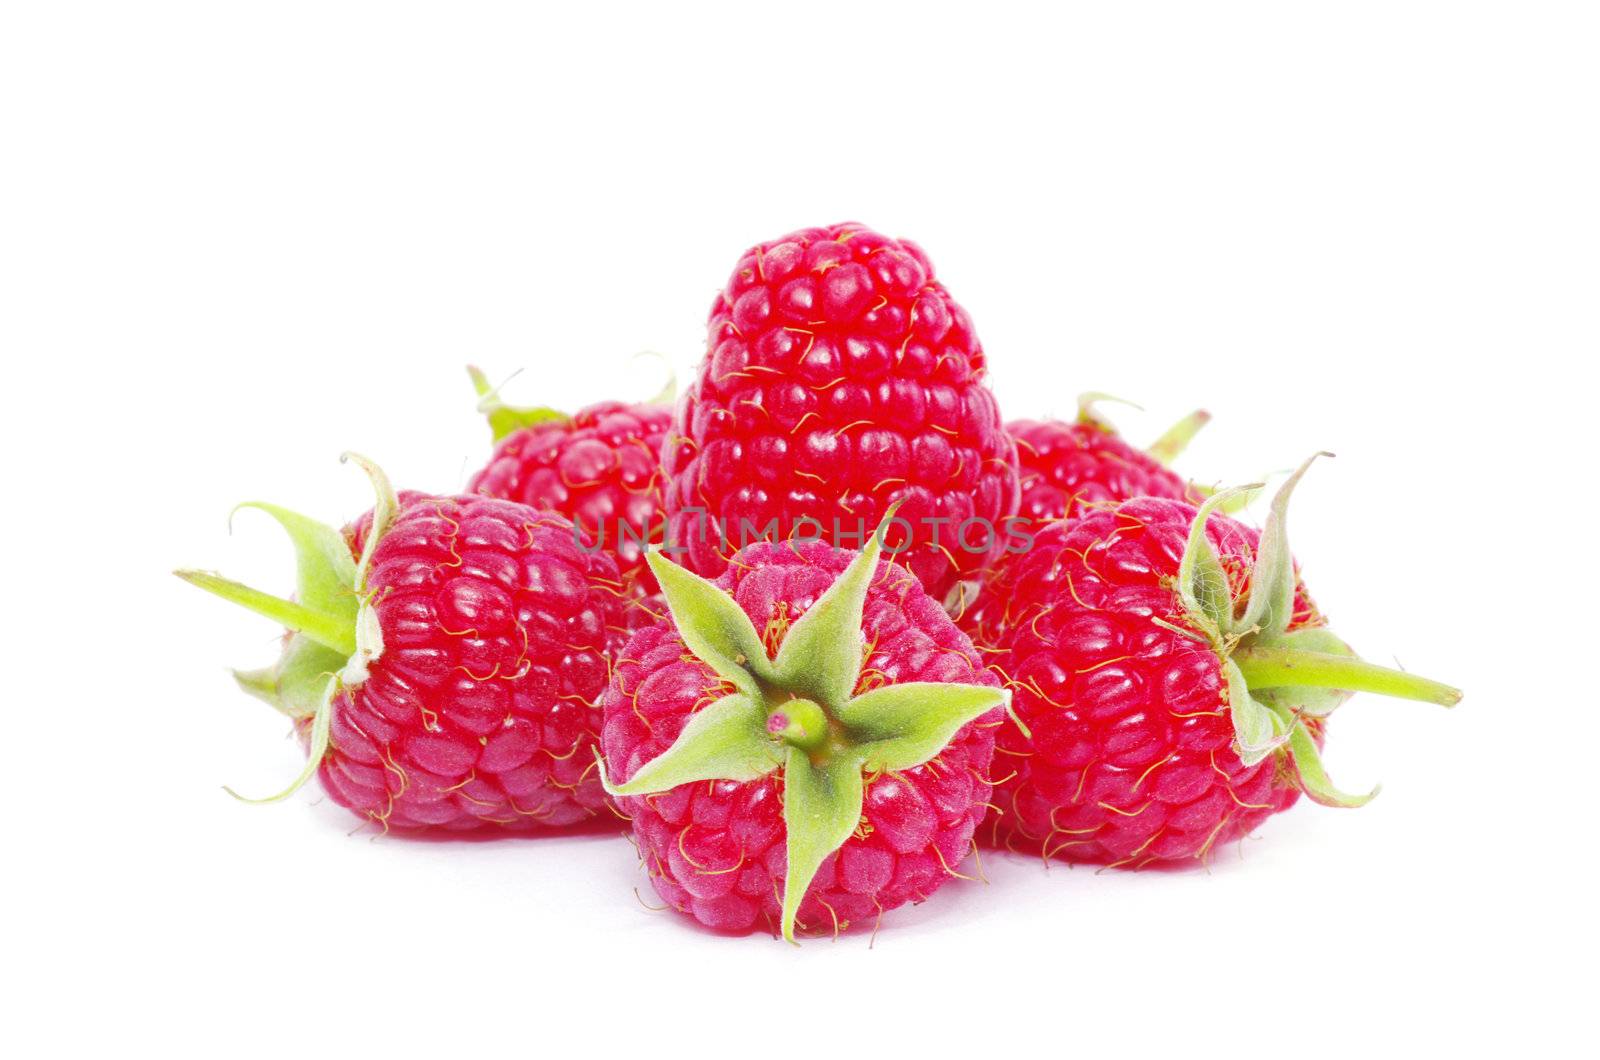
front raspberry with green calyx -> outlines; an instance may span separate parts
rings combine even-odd
[[[1287,508],[1292,492],[1312,462],[1323,452],[1307,460],[1287,480],[1272,500],[1244,593],[1235,595],[1229,575],[1205,531],[1211,513],[1254,486],[1216,492],[1201,506],[1193,522],[1178,570],[1176,589],[1190,629],[1178,631],[1208,644],[1221,659],[1237,755],[1249,767],[1275,754],[1282,756],[1302,790],[1313,800],[1328,806],[1362,806],[1378,792],[1352,795],[1335,788],[1324,769],[1312,725],[1329,715],[1354,692],[1365,691],[1452,707],[1462,698],[1459,690],[1426,678],[1365,662],[1324,625],[1290,629],[1296,610],[1297,576],[1286,533]]]
[[[175,572],[187,582],[284,625],[289,633],[280,659],[269,668],[251,671],[233,671],[241,689],[267,702],[298,724],[308,725],[308,759],[301,773],[282,791],[262,799],[242,799],[249,802],[276,802],[291,796],[315,774],[328,749],[332,703],[341,689],[357,687],[367,679],[369,666],[383,654],[383,636],[367,581],[375,550],[399,508],[395,492],[383,470],[365,458],[349,452],[342,459],[355,462],[368,476],[376,497],[371,526],[359,558],[353,557],[347,539],[335,528],[279,506],[261,502],[248,502],[239,506],[267,512],[289,534],[298,560],[295,598],[280,598],[209,572],[185,570]]]
[[[785,632],[773,655],[743,608],[723,589],[652,552],[649,557],[684,645],[732,689],[695,713],[667,750],[640,766],[625,783],[605,785],[615,797],[649,796],[701,781],[750,781],[781,777],[786,860],[781,899],[781,933],[793,942],[797,913],[818,868],[856,832],[863,818],[864,792],[873,777],[919,767],[936,758],[968,723],[1009,702],[1009,693],[990,685],[913,681],[860,689],[864,656],[863,609],[879,563],[882,530]]]

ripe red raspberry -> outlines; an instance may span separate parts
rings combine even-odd
[[[479,369],[468,368],[481,399],[480,408],[489,418],[495,446],[491,460],[469,480],[467,492],[514,501],[560,514],[579,526],[586,546],[601,548],[615,559],[624,580],[630,604],[656,590],[655,580],[643,561],[643,543],[662,539],[660,453],[673,414],[665,405],[601,402],[569,415],[547,408],[516,408],[504,405]]]
[[[748,250],[711,309],[706,359],[680,407],[663,456],[669,480],[664,494],[671,541],[686,547],[685,566],[708,577],[726,569],[726,556],[755,538],[817,537],[840,544],[839,531],[856,536],[878,523],[892,503],[901,502],[894,540],[900,548],[908,531],[912,547],[899,558],[939,597],[964,573],[980,569],[1004,547],[1004,519],[1015,514],[1018,497],[1017,457],[984,379],[986,361],[968,315],[936,280],[929,259],[916,244],[887,238],[855,223],[799,231]]]
[[[1086,507],[1106,505],[1142,496],[1169,498],[1198,504],[1203,498],[1201,492],[1166,466],[1209,419],[1209,414],[1200,410],[1180,421],[1147,450],[1135,449],[1091,409],[1097,395],[1086,395],[1080,401],[1080,414],[1075,422],[1018,420],[1005,427],[1017,445],[1021,472],[1021,514],[1034,523],[1079,516]]]
[[[179,572],[186,580],[289,626],[281,660],[268,670],[236,674],[242,687],[288,715],[309,747],[308,765],[290,788],[267,802],[286,797],[316,772],[334,801],[387,828],[514,829],[571,825],[602,811],[606,798],[592,763],[609,647],[617,642],[623,614],[617,570],[609,556],[580,548],[572,524],[558,515],[503,500],[472,496],[440,497],[408,492],[395,496],[381,473],[364,462],[378,491],[378,505],[343,533],[284,509],[257,503],[291,534],[300,560],[296,600],[281,600],[207,573]]]
[[[1283,529],[1287,500],[1304,467],[1281,490],[1261,534],[1213,511],[1232,491],[1219,494],[1200,508],[1172,498],[1137,498],[1044,528],[1030,551],[1004,560],[971,616],[975,639],[1014,692],[1016,713],[1028,731],[1007,723],[998,737],[997,770],[1008,774],[997,793],[996,838],[1006,844],[1074,861],[1138,866],[1203,857],[1219,843],[1241,837],[1294,803],[1302,791],[1326,805],[1360,805],[1372,796],[1345,796],[1330,784],[1318,756],[1325,717],[1354,691],[1365,690],[1453,705],[1460,693],[1443,685],[1362,662],[1330,631],[1299,583]]]
[[[834,932],[932,894],[966,857],[989,798],[993,734],[1006,693],[979,661],[969,641],[905,569],[879,560],[876,538],[860,556],[818,542],[756,543],[741,551],[715,586],[651,554],[673,617],[636,633],[618,658],[605,700],[604,760],[658,894],[673,907],[715,930],[742,933],[758,928]]]

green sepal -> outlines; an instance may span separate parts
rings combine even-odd
[[[1355,692],[1366,691],[1453,707],[1462,697],[1458,689],[1401,671],[1367,663],[1325,626],[1290,631],[1298,581],[1286,531],[1287,508],[1295,487],[1317,457],[1331,455],[1318,452],[1299,466],[1276,493],[1257,545],[1249,579],[1248,599],[1234,600],[1222,565],[1204,532],[1208,517],[1231,498],[1259,489],[1260,485],[1211,492],[1193,519],[1174,587],[1191,625],[1208,639],[1223,667],[1237,754],[1245,765],[1255,765],[1273,753],[1284,753],[1312,799],[1332,805],[1355,806],[1372,797],[1343,794],[1330,784],[1302,719],[1327,716]],[[1181,626],[1155,615],[1151,621],[1181,634],[1192,635]]]
[[[1356,658],[1354,650],[1326,626],[1309,626],[1279,634],[1269,640],[1272,646],[1297,650]]]
[[[645,559],[657,578],[679,634],[692,652],[721,677],[755,699],[761,699],[761,682],[773,678],[773,668],[760,637],[749,618],[732,597],[707,580],[669,561],[657,550],[650,550]]]
[[[329,747],[332,703],[341,690],[357,686],[367,678],[369,665],[383,654],[383,638],[376,608],[366,592],[366,577],[378,544],[398,514],[398,498],[388,478],[374,462],[354,453],[344,453],[340,461],[356,463],[366,474],[376,495],[362,556],[353,560],[342,532],[278,505],[250,501],[237,507],[261,510],[273,517],[290,537],[297,559],[296,600],[285,600],[211,573],[185,570],[174,572],[186,581],[273,620],[291,630],[278,661],[268,668],[233,671],[240,689],[298,721],[310,720],[308,760],[296,779],[281,792],[263,799],[244,798],[228,787],[229,793],[246,802],[277,802],[290,796],[314,775]]]
[[[1260,537],[1252,570],[1248,603],[1235,628],[1241,632],[1256,630],[1262,638],[1270,639],[1284,632],[1292,621],[1297,578],[1286,529],[1287,509],[1294,489],[1311,465],[1320,456],[1333,456],[1322,451],[1312,455],[1287,479],[1274,496]]]
[[[332,702],[341,689],[339,678],[335,675],[329,675],[324,683],[317,707],[313,715],[308,744],[307,759],[302,769],[287,787],[273,795],[257,798],[242,796],[230,787],[224,786],[225,791],[239,801],[254,804],[265,804],[279,802],[289,798],[315,775],[329,746],[332,708]]]
[[[911,682],[880,687],[849,700],[837,715],[861,755],[869,773],[913,768],[937,756],[963,726],[998,707],[1009,706],[1010,694],[1003,689],[977,685],[930,682]]]
[[[247,502],[236,507],[257,509],[271,515],[288,535],[295,550],[297,574],[295,600],[280,598],[210,572],[183,570],[174,572],[183,580],[272,620],[348,658],[360,655],[361,667],[381,653],[381,634],[375,630],[376,618],[362,600],[366,573],[378,542],[386,532],[398,508],[396,495],[386,476],[374,463],[358,454],[345,453],[340,460],[356,463],[367,474],[375,493],[372,523],[360,561],[353,559],[342,533],[330,526],[280,506],[259,502]]]
[[[1146,448],[1146,453],[1160,464],[1169,465],[1179,456],[1198,433],[1212,418],[1210,413],[1203,409],[1198,409],[1176,422]]]
[[[1143,407],[1134,402],[1106,392],[1081,392],[1077,398],[1077,423],[1092,426],[1109,433],[1115,433],[1115,427],[1097,412],[1095,405],[1105,402],[1123,405],[1142,412]]]
[[[862,628],[865,599],[875,575],[881,547],[880,535],[876,533],[833,583],[786,632],[773,663],[774,683],[798,696],[812,699],[829,709],[838,710],[846,704],[859,677],[863,659],[864,637]]]
[[[864,781],[860,754],[841,755],[820,766],[814,764],[802,748],[789,748],[784,771],[784,812],[787,863],[782,902],[781,932],[787,941],[794,942],[795,916],[821,863],[848,840],[859,825],[864,799]]]
[[[1230,495],[1220,504],[1216,511],[1222,514],[1232,516],[1238,515],[1250,506],[1265,487],[1265,483],[1230,491]],[[1216,495],[1220,491],[1220,487],[1205,485],[1191,481],[1188,484],[1190,490],[1203,499]]]
[[[1254,488],[1249,486],[1215,492],[1200,506],[1191,524],[1177,573],[1177,588],[1179,597],[1191,621],[1214,642],[1218,642],[1233,630],[1233,601],[1226,572],[1206,532],[1207,523],[1212,513],[1230,497],[1243,490]]]
[[[1238,666],[1229,658],[1222,663],[1229,696],[1229,711],[1234,730],[1236,752],[1244,766],[1252,766],[1260,762],[1285,744],[1289,737],[1287,728],[1276,712],[1255,698]]]
[[[231,670],[232,675],[241,690],[265,702],[284,713],[289,714],[283,707],[280,701],[277,670],[276,666],[250,670]]]
[[[296,553],[297,577],[295,599],[305,607],[353,622],[358,604],[354,589],[356,582],[356,563],[350,553],[349,545],[340,531],[321,522],[277,505],[263,502],[246,502],[237,506],[233,512],[248,508],[263,512],[274,518],[290,537]]]
[[[571,416],[556,409],[545,407],[518,407],[505,404],[500,398],[498,388],[492,386],[482,371],[474,366],[468,366],[467,370],[479,397],[477,410],[485,416],[490,426],[493,442],[497,443],[512,433],[522,428],[550,422],[568,422]]]
[[[384,645],[380,618],[372,600],[364,598],[358,612],[355,630],[356,649],[338,675],[347,686],[356,687],[368,679],[370,665],[383,655]]]
[[[362,553],[356,564],[354,586],[357,594],[365,592],[367,575],[378,544],[387,533],[398,511],[398,497],[389,479],[376,463],[357,453],[348,451],[340,455],[341,462],[355,463],[367,476],[376,498],[371,513],[371,524],[367,533]]]
[[[1330,715],[1350,699],[1354,693],[1345,690],[1283,687],[1251,688],[1251,695],[1256,701],[1283,716],[1293,717],[1301,715],[1324,718]]]
[[[766,728],[768,712],[760,703],[741,693],[733,693],[716,700],[693,715],[670,748],[640,768],[625,784],[612,784],[606,775],[603,760],[600,767],[604,789],[613,796],[638,796],[667,791],[680,785],[705,780],[751,781],[766,776],[783,763],[785,747],[770,737]]]
[[[300,634],[294,634],[289,639],[279,660],[269,667],[251,671],[234,671],[233,675],[242,690],[261,699],[291,718],[312,717],[318,709],[328,676],[339,674],[346,664],[346,657]]]
[[[1308,797],[1319,804],[1343,808],[1359,807],[1371,801],[1380,791],[1379,785],[1364,795],[1351,795],[1335,787],[1328,776],[1313,738],[1303,725],[1296,723],[1290,732],[1289,749],[1297,780]]]

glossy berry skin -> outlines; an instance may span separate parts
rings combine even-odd
[[[844,547],[859,547],[860,538],[834,537],[835,521],[846,535],[876,527],[892,501],[904,500],[897,514],[910,525],[913,548],[897,557],[938,597],[961,575],[984,567],[1005,545],[1003,519],[1014,514],[1019,494],[1016,455],[985,380],[985,358],[970,319],[939,282],[925,253],[913,243],[890,239],[854,223],[795,232],[747,251],[713,305],[708,324],[708,353],[681,405],[663,456],[668,477],[664,498],[673,541],[688,547],[683,565],[710,578],[726,568],[725,556],[759,537],[773,519],[777,537],[818,537]],[[892,548],[904,544],[904,526],[887,535]]]
[[[475,496],[441,497],[402,492],[398,514],[376,548],[368,577],[385,645],[365,681],[333,700],[330,747],[319,768],[320,781],[336,802],[389,829],[528,829],[571,825],[605,811],[606,798],[592,767],[610,646],[623,620],[617,569],[610,556],[582,551],[567,520],[517,503]],[[353,553],[359,556],[371,521],[370,513],[345,532]]]
[[[1130,445],[1115,432],[1095,422],[1017,420],[1005,427],[1016,443],[1021,470],[1021,515],[1035,522],[1076,517],[1088,508],[1146,496],[1199,503],[1202,498],[1184,479],[1141,450]]]
[[[940,886],[966,857],[990,795],[989,772],[1000,710],[962,727],[942,753],[922,766],[869,780],[858,832],[822,864],[800,908],[799,921],[812,934],[875,921],[882,912],[908,902],[920,902]],[[718,781],[682,785],[661,794],[619,799],[657,893],[669,905],[716,931],[735,933],[777,928],[786,858],[781,772],[750,782]],[[604,752],[611,776],[624,781],[670,746],[696,711],[732,689],[690,653],[669,620],[638,631],[620,653],[605,699]],[[983,668],[971,643],[904,568],[881,561],[866,600],[863,625],[868,653],[857,690],[907,681],[963,682],[997,686],[998,679]],[[717,583],[738,601],[774,654],[788,623],[800,617],[846,567],[853,554],[819,543],[756,543],[741,551]]]
[[[467,492],[514,501],[560,514],[582,528],[586,545],[601,547],[615,559],[625,582],[641,596],[656,590],[654,578],[646,566],[639,541],[661,540],[661,488],[660,451],[672,419],[671,409],[652,405],[603,402],[583,409],[565,421],[552,421],[519,428],[499,441],[488,464],[470,478]],[[632,534],[618,534],[619,519],[632,529]]]
[[[1164,627],[1153,619],[1192,629],[1172,587],[1196,509],[1187,503],[1162,498],[1140,498],[1112,507],[1086,509],[1080,517],[1041,530],[1031,551],[1008,558],[967,620],[981,649],[1014,693],[1013,708],[1032,733],[1030,739],[1008,720],[998,735],[996,770],[1007,777],[998,787],[992,837],[1000,845],[1073,861],[1138,867],[1203,858],[1218,845],[1247,835],[1268,817],[1293,805],[1301,791],[1275,754],[1248,768],[1237,756],[1221,662],[1208,643]],[[1246,588],[1259,534],[1229,518],[1213,514],[1206,527],[1237,594]],[[1300,587],[1290,629],[1326,624]]]

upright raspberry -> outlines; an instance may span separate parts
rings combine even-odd
[[[1006,695],[977,659],[970,642],[904,568],[880,561],[876,535],[859,556],[818,542],[753,544],[739,553],[715,585],[651,554],[673,618],[637,632],[618,658],[605,700],[604,759],[657,891],[667,903],[717,931],[746,932],[765,924],[792,940],[795,930],[835,931],[933,893],[965,858],[989,797],[993,735]]]
[[[270,669],[236,675],[241,686],[287,715],[309,748],[307,766],[287,790],[262,802],[285,798],[316,773],[335,802],[389,829],[531,828],[574,824],[603,810],[606,798],[592,764],[609,651],[621,622],[620,581],[610,557],[580,548],[572,523],[553,513],[487,497],[395,494],[378,468],[359,458],[377,493],[376,507],[343,532],[268,503],[247,504],[272,516],[290,535],[298,556],[298,588],[294,600],[278,598],[209,573],[179,570],[180,578],[288,626],[282,656]]]
[[[1330,631],[1300,585],[1284,531],[1287,505],[1304,465],[1277,494],[1261,534],[1213,511],[1235,491],[1220,492],[1199,507],[1169,498],[1140,498],[1096,509],[1042,530],[1030,551],[1004,560],[972,616],[976,639],[1015,694],[1015,712],[1028,729],[1005,725],[997,739],[1003,780],[994,821],[998,840],[1069,860],[1135,866],[1203,857],[1217,844],[1246,835],[1268,817],[1291,806],[1302,791],[1323,804],[1356,807],[1372,797],[1342,794],[1328,779],[1318,754],[1326,717],[1354,691],[1369,691],[1452,706],[1461,696],[1454,688],[1362,661]]]
[[[1210,418],[1209,413],[1199,410],[1179,421],[1145,451],[1130,446],[1092,407],[1103,395],[1087,394],[1080,397],[1078,417],[1074,422],[1019,420],[1005,426],[1018,448],[1021,476],[1021,514],[1033,524],[1080,515],[1086,508],[1147,496],[1200,503],[1201,492],[1166,466]]]
[[[470,479],[467,492],[514,501],[560,514],[580,527],[585,546],[604,550],[617,561],[631,609],[637,610],[637,600],[656,591],[654,578],[643,561],[644,545],[662,537],[660,452],[672,415],[664,404],[601,402],[569,415],[550,408],[521,408],[505,405],[479,369],[468,368],[492,431],[495,450],[488,463]]]
[[[671,539],[687,547],[685,566],[712,577],[726,568],[728,554],[757,537],[833,539],[877,525],[891,504],[901,503],[895,546],[912,545],[899,557],[937,597],[962,574],[980,569],[1004,547],[1002,520],[1015,513],[1018,496],[1017,456],[984,380],[986,361],[970,320],[935,277],[927,256],[913,243],[886,238],[855,223],[800,231],[754,247],[743,256],[709,314],[707,357],[680,407],[663,456],[669,480],[664,494]]]

